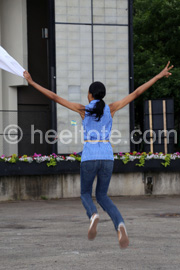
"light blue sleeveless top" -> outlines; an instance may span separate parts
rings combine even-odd
[[[86,113],[85,111],[85,117],[82,122],[84,131],[84,140],[109,140],[112,126],[112,119],[109,106],[105,105],[103,116],[101,117],[100,121],[96,121],[94,116],[89,116],[87,111]],[[84,146],[81,158],[81,162],[91,160],[114,160],[112,147],[110,143],[111,142],[84,142]],[[95,103],[99,101],[100,100],[93,100],[84,108],[88,109],[92,109],[94,107]]]

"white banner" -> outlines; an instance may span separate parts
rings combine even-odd
[[[25,70],[17,61],[6,52],[6,50],[4,50],[0,45],[0,68],[16,75],[20,76],[24,78],[23,73]]]

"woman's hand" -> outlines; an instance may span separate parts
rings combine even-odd
[[[169,68],[170,62],[171,61],[169,61],[164,69],[157,75],[151,79],[150,80],[139,87],[134,91],[130,94],[121,100],[114,102],[111,104],[109,104],[109,106],[111,111],[111,115],[113,118],[114,113],[128,104],[134,100],[138,97],[160,79],[164,77],[168,78],[168,77],[173,74],[169,72],[174,66],[172,64]]]
[[[29,72],[28,71],[24,71],[23,74],[24,78],[26,79],[29,84],[32,84],[33,82],[32,78]]]
[[[168,77],[172,75],[172,73],[168,72],[175,66],[171,65],[169,68],[170,62],[169,60],[165,68],[157,75],[158,79],[160,79],[164,77],[168,78]]]

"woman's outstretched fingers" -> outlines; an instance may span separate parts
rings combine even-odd
[[[167,70],[168,69],[170,62],[169,60],[166,66]]]
[[[168,75],[166,76],[167,78],[173,74],[169,72],[174,66],[172,64],[171,66],[167,68]],[[170,65],[170,60],[169,63]]]
[[[171,65],[168,69],[168,71],[172,69],[174,66],[175,65]]]
[[[169,60],[166,66],[162,72],[161,73],[163,76],[167,78],[173,74],[169,72],[174,66],[172,64],[169,68],[170,62]]]
[[[166,67],[168,71],[172,69],[174,66],[172,64],[169,68],[170,62],[169,60],[166,66]]]

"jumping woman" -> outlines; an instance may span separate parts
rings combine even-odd
[[[88,232],[88,239],[92,240],[96,237],[97,231],[97,226],[99,219],[97,209],[92,199],[92,188],[95,177],[97,176],[96,195],[97,201],[103,209],[103,210],[107,212],[111,219],[117,232],[119,244],[121,248],[127,248],[129,244],[128,236],[123,218],[117,208],[112,201],[107,195],[109,185],[113,169],[113,160],[114,160],[112,148],[109,141],[112,124],[112,120],[116,112],[134,100],[160,79],[164,77],[168,77],[172,74],[169,72],[174,66],[169,67],[170,63],[169,61],[165,68],[160,73],[144,84],[139,87],[133,92],[121,100],[112,103],[108,105],[106,105],[103,99],[106,94],[106,87],[100,82],[94,82],[89,86],[88,97],[89,104],[86,106],[76,103],[74,103],[62,98],[48,89],[44,88],[32,80],[31,75],[26,71],[24,72],[24,76],[27,82],[47,97],[65,107],[80,114],[84,130],[84,146],[81,159],[81,167],[80,171],[81,183],[81,199],[90,220],[90,224]]]

